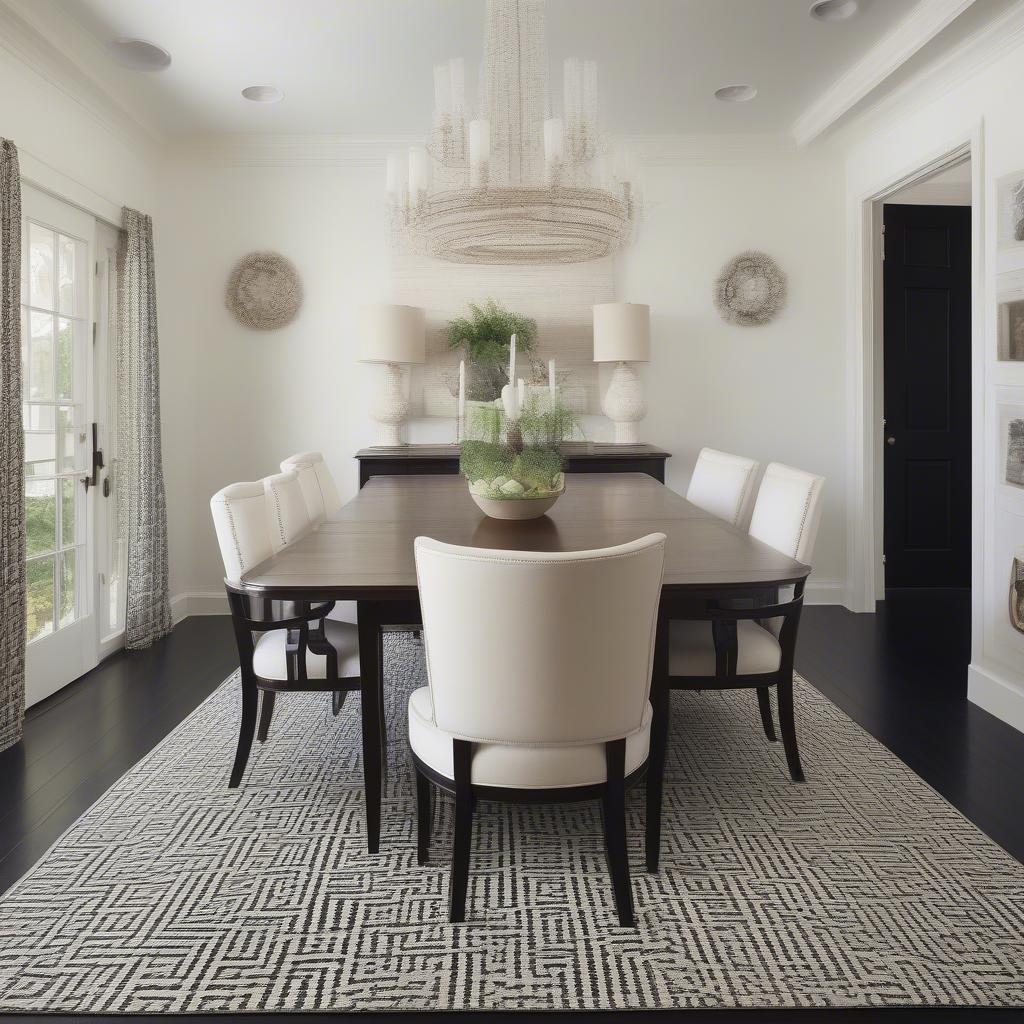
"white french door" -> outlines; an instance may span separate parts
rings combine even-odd
[[[98,543],[109,518],[103,493],[103,470],[95,469],[108,418],[96,396],[105,394],[106,366],[97,364],[97,353],[105,357],[105,346],[97,346],[94,325],[102,305],[97,294],[98,223],[92,216],[26,184],[23,188],[22,352],[26,490],[28,639],[26,674],[26,704],[32,705],[94,667],[100,658],[101,636],[109,622],[100,609],[99,575],[105,568],[106,548]]]

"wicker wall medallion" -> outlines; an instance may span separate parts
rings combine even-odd
[[[724,267],[716,283],[716,305],[722,317],[728,322],[743,326],[756,326],[766,324],[775,318],[785,305],[787,286],[785,275],[772,258],[763,252],[747,251],[738,255]]]
[[[302,283],[294,266],[288,259],[275,252],[252,252],[241,258],[233,269],[229,278],[226,295],[226,306],[243,326],[258,330],[272,330],[286,326],[296,317],[303,300]]]

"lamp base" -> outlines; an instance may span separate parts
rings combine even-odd
[[[409,403],[404,390],[401,367],[397,364],[389,363],[384,365],[378,395],[370,410],[370,415],[378,423],[378,437],[374,447],[392,447],[401,445],[401,426],[407,417],[409,410]]]
[[[616,366],[609,386],[602,400],[602,408],[606,416],[613,421],[615,430],[614,443],[621,444],[634,444],[639,442],[638,422],[646,416],[647,407],[639,377],[634,367],[627,362],[619,362]]]

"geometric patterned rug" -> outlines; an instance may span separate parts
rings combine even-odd
[[[764,741],[752,693],[675,694],[666,784],[661,871],[649,876],[643,868],[641,788],[631,794],[628,823],[638,929],[620,929],[614,916],[597,805],[482,805],[476,820],[465,925],[445,921],[450,807],[442,801],[429,866],[415,864],[413,791],[404,740],[406,695],[425,681],[421,646],[408,634],[392,634],[385,643],[390,758],[379,856],[365,852],[357,697],[334,719],[322,693],[280,697],[268,743],[256,745],[241,789],[225,786],[236,739],[239,687],[231,678],[83,816],[0,902],[0,1011],[83,1013],[590,1009],[744,1007],[1024,1006],[1024,869],[805,681],[797,682],[798,726],[807,784],[790,783],[781,746]]]

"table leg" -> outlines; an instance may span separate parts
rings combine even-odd
[[[381,759],[382,754],[381,733],[382,654],[381,631],[377,620],[376,609],[371,602],[358,602],[358,628],[360,660],[362,751],[368,853],[378,853],[379,847],[382,782]]]
[[[670,713],[670,696],[668,665],[668,644],[669,636],[667,611],[661,610],[659,614],[656,632],[655,649],[651,688],[652,720],[646,789],[646,833],[645,842],[647,871],[656,872],[659,868],[664,768],[666,755]]]

